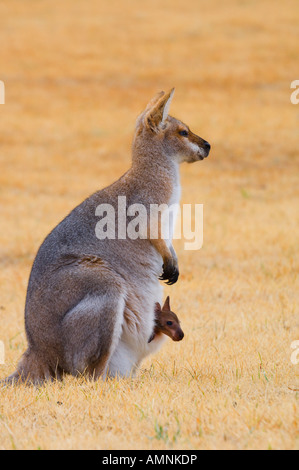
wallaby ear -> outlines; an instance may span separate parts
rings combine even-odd
[[[146,123],[147,121],[145,118],[145,117],[149,112],[165,94],[165,92],[164,91],[160,91],[151,99],[144,110],[144,111],[141,112],[136,121],[136,128],[138,128],[141,123]]]
[[[170,306],[170,298],[168,295],[166,299],[162,310],[164,311],[165,310],[171,311]]]
[[[157,104],[157,103],[165,94],[165,92],[163,91],[159,91],[161,92],[156,93],[156,95],[150,100],[145,109],[143,112],[144,113],[146,113]]]
[[[144,120],[145,125],[154,131],[158,131],[161,126],[166,121],[169,111],[170,106],[174,93],[174,88],[167,93],[163,93],[163,95],[155,102],[153,106],[149,107],[148,112],[145,113]]]
[[[172,88],[166,95],[166,98],[168,95],[168,99],[167,97],[166,100],[163,110],[162,124],[164,123],[168,116],[171,103],[174,95],[175,89],[176,88]]]

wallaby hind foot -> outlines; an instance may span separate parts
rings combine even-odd
[[[23,383],[27,385],[33,384],[34,385],[42,385],[45,381],[62,380],[62,370],[58,367],[53,368],[47,364],[40,356],[28,348],[26,352],[23,355],[17,367],[16,371],[1,382],[1,384],[11,384],[11,385]]]

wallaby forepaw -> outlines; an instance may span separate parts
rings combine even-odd
[[[167,285],[172,285],[176,283],[178,279],[179,275],[179,272],[178,267],[172,264],[166,265],[166,267],[163,263],[163,274],[158,278],[161,280],[165,280]]]

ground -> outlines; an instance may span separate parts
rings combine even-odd
[[[181,274],[178,284],[164,289],[170,295],[173,309],[181,319],[186,338],[180,343],[167,342],[162,351],[145,361],[135,379],[99,381],[95,383],[69,377],[62,383],[50,384],[40,388],[25,387],[0,389],[0,449],[299,449],[299,364],[291,360],[292,342],[299,339],[299,206],[299,106],[290,102],[290,83],[298,78],[298,40],[299,6],[296,0],[280,2],[235,0],[191,0],[183,4],[177,0],[142,2],[50,0],[21,2],[12,0],[0,5],[1,76],[6,88],[6,105],[1,105],[0,240],[0,339],[5,345],[5,363],[0,366],[1,378],[13,371],[26,345],[23,316],[27,282],[36,251],[46,235],[72,208],[93,192],[117,179],[130,166],[130,147],[136,117],[156,91],[177,87],[170,113],[188,124],[193,131],[210,142],[212,147],[209,159],[193,165],[182,165],[182,202],[204,204],[204,244],[200,251],[185,251],[182,239],[175,242]]]

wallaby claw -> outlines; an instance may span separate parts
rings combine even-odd
[[[167,285],[172,285],[176,283],[178,279],[179,275],[179,271],[177,267],[172,265],[171,265],[167,267],[163,264],[163,273],[159,278],[159,280],[165,280]]]

